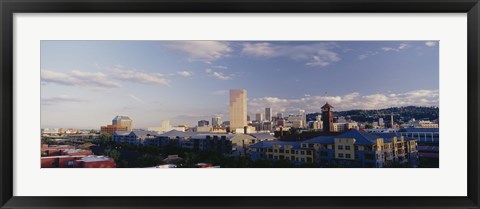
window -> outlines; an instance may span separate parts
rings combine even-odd
[[[345,150],[350,150],[350,146],[345,146]]]
[[[274,153],[277,153],[279,151],[276,149],[274,149]]]
[[[273,150],[272,149],[268,149],[268,152],[272,152]]]
[[[273,158],[273,155],[269,154],[271,155],[268,155],[268,159],[269,157],[270,159]]]
[[[312,158],[308,157],[307,158],[307,162],[311,163],[312,162]]]
[[[302,144],[302,147],[305,148],[308,146],[306,144]]]
[[[338,158],[343,158],[343,153],[339,153],[338,156]]]
[[[304,155],[305,153],[305,151],[301,151],[301,155]]]
[[[305,162],[305,158],[301,158],[301,162]]]
[[[338,150],[343,150],[343,145],[338,145]]]
[[[314,146],[314,144],[309,144],[308,146],[309,148],[313,148]]]
[[[307,151],[307,155],[311,155],[313,153],[311,151]]]
[[[285,153],[289,154],[290,152],[290,150],[285,150]]]
[[[274,159],[277,160],[278,158],[278,156],[274,156]]]
[[[351,158],[351,155],[349,154],[345,154],[346,159],[347,158]]]

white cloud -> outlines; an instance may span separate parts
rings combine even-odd
[[[189,71],[181,71],[177,72],[178,75],[186,77],[190,77],[193,76],[193,72]]]
[[[406,49],[410,47],[409,45],[405,43],[401,43],[398,47],[382,47],[381,49],[386,52],[393,51],[398,52],[402,50]]]
[[[231,80],[233,77],[233,75],[225,75],[225,74],[221,72],[217,72],[210,69],[206,69],[206,73],[215,78],[221,80]]]
[[[120,87],[120,85],[112,80],[105,74],[101,72],[89,72],[74,70],[68,73],[58,72],[47,70],[41,70],[41,79],[43,83],[54,83],[58,84],[76,86],[99,87],[108,87],[106,88]]]
[[[436,46],[437,42],[433,41],[429,41],[425,42],[425,45],[429,47],[431,47]]]
[[[203,61],[207,63],[212,63],[210,62],[229,55],[230,52],[232,52],[232,49],[227,42],[213,41],[177,41],[170,44],[169,46],[174,49],[181,51],[188,54],[190,60],[195,61]]]
[[[42,105],[51,105],[61,103],[74,103],[85,102],[89,101],[89,100],[81,98],[69,96],[67,95],[60,95],[58,96],[42,98],[41,101]]]
[[[147,84],[164,85],[168,86],[170,82],[170,81],[165,78],[163,74],[157,73],[150,73],[134,70],[113,69],[109,71],[112,78],[119,80],[126,81],[137,83]]]
[[[374,56],[378,54],[380,52],[376,51],[365,51],[364,53],[359,55],[358,58],[358,59],[363,60],[371,56]]]
[[[320,107],[324,105],[327,102],[334,106],[336,110],[367,109],[378,109],[391,107],[408,106],[412,105],[419,106],[439,106],[439,90],[417,90],[403,93],[382,93],[363,95],[357,92],[353,92],[345,95],[333,96],[306,96],[299,98],[289,99],[274,97],[268,97],[256,98],[249,100],[248,104],[251,111],[256,112],[261,112],[266,107],[271,107],[276,112],[280,111],[281,112],[289,113],[298,111],[300,109],[304,109],[308,112],[321,112]]]
[[[228,67],[227,66],[217,65],[218,66],[213,66],[214,68],[223,69],[228,69]]]
[[[281,48],[277,46],[273,46],[272,44],[268,43],[245,43],[244,45],[243,43],[242,53],[253,56],[262,57],[272,57],[281,55],[275,50]]]
[[[251,56],[268,58],[279,57],[288,57],[288,58],[300,61],[306,61],[305,65],[312,67],[324,67],[341,60],[339,56],[333,49],[337,47],[337,45],[333,43],[320,43],[300,45],[293,46],[289,45],[276,45],[269,43],[262,42],[264,43],[247,43],[243,44],[242,53]]]
[[[327,50],[319,50],[316,55],[313,56],[312,60],[311,60],[305,64],[308,66],[316,67],[315,66],[323,67],[327,66],[333,62],[336,62],[340,60],[337,53]]]

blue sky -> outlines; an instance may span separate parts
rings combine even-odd
[[[251,116],[267,107],[271,107],[273,112],[296,113],[301,109],[311,112],[318,112],[326,100],[338,110],[359,109],[370,109],[409,105],[426,106],[438,106],[439,86],[439,43],[434,41],[267,41],[41,41],[41,119],[43,128],[63,127],[86,128],[98,128],[102,125],[110,124],[114,115],[128,115],[133,119],[134,128],[160,126],[161,120],[169,119],[172,124],[193,124],[202,119],[210,120],[212,116],[217,115],[228,121],[228,90],[234,88],[246,89],[248,97],[248,111]]]

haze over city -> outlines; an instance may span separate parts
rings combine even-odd
[[[225,120],[229,119],[229,89],[245,89],[248,93],[248,113],[252,118],[257,113],[264,112],[264,108],[271,107],[274,114],[281,112],[285,114],[296,113],[302,109],[308,113],[321,111],[320,107],[327,102],[334,104],[335,110],[372,109],[405,106],[439,106],[438,41],[381,41],[341,42],[296,41],[290,42],[248,41],[41,41],[41,97],[41,128],[58,127],[97,128],[109,122],[117,115],[128,115],[135,121],[133,127],[140,128],[160,125],[162,120],[169,120],[173,124],[195,125],[201,119],[209,120],[217,114]]]

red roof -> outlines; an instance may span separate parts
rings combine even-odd
[[[320,108],[335,108],[329,104],[328,103],[328,102],[323,106]]]

